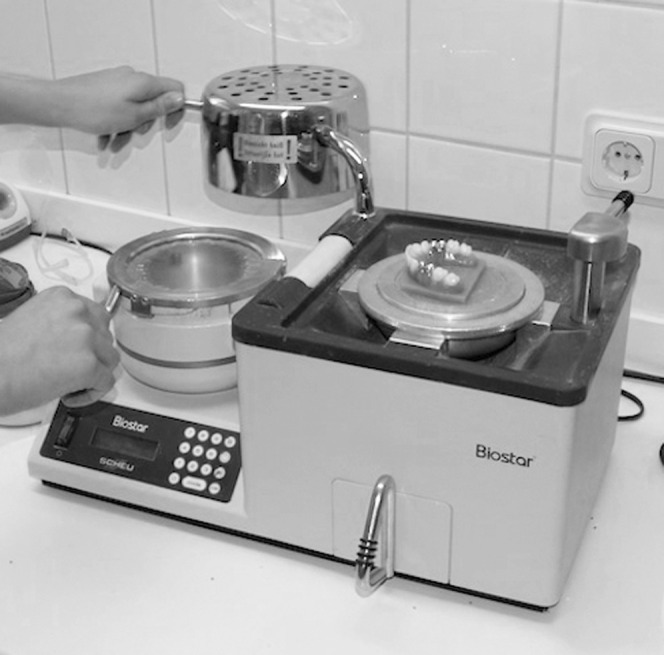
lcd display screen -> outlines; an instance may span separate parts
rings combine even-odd
[[[152,461],[156,458],[159,446],[158,442],[142,437],[128,435],[98,428],[94,433],[91,440],[91,445],[98,448],[110,451],[130,457],[134,457],[147,460]]]

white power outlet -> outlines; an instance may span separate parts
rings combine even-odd
[[[592,183],[599,188],[608,190],[627,189],[635,193],[646,193],[650,190],[652,182],[654,158],[654,140],[648,136],[610,129],[600,129],[594,136],[591,176]]]
[[[647,204],[664,205],[664,123],[658,124],[621,116],[592,115],[586,122],[582,172],[582,186],[585,192],[592,195],[610,196],[621,190],[631,191]]]

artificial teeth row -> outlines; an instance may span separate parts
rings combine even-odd
[[[460,282],[460,278],[457,274],[446,269],[440,266],[435,266],[430,263],[416,262],[414,268],[409,261],[409,270],[412,276],[432,284],[441,285],[447,288],[455,288]]]
[[[472,257],[472,246],[453,239],[446,240],[425,240],[407,245],[405,253],[408,269],[411,275],[417,279],[450,288],[457,286],[460,282],[460,277],[455,273],[441,266],[433,263],[440,260],[461,263],[460,260],[467,264]]]
[[[458,285],[460,281],[460,277],[455,273],[441,266],[436,266],[430,262],[427,263],[410,256],[407,251],[406,256],[408,269],[412,277],[418,280],[438,284],[448,288],[452,288]]]
[[[443,255],[446,259],[469,258],[472,256],[472,247],[468,244],[460,242],[454,239],[450,239],[446,241],[442,240],[426,240],[409,244],[406,249],[406,254],[419,259],[433,255]]]

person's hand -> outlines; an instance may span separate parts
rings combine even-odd
[[[179,121],[183,114],[185,98],[183,84],[177,80],[136,71],[128,66],[107,69],[56,80],[56,98],[62,98],[62,102],[70,108],[66,126],[100,136],[99,144],[102,149],[108,146],[115,152],[128,142],[133,130],[142,133],[147,132],[158,117],[166,117],[166,126],[171,127]]]
[[[113,345],[113,339],[109,329],[110,316],[102,306],[63,287],[54,287],[41,292],[0,321],[0,415],[37,407],[44,403],[63,396],[85,390],[84,394],[77,394],[77,404],[84,405],[98,399],[113,387],[114,381],[113,371],[119,362],[119,356]]]

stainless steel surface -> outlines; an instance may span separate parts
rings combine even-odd
[[[114,318],[115,335],[123,365],[129,374],[144,383],[162,390],[183,393],[203,393],[228,389],[236,384],[237,376],[231,332],[231,318],[242,304],[272,280],[281,276],[286,266],[285,257],[275,245],[258,235],[234,229],[201,227],[168,230],[151,234],[128,243],[112,255],[107,266],[108,281],[118,294],[118,309]]]
[[[356,590],[359,595],[365,597],[373,593],[377,588],[394,575],[395,521],[396,495],[394,479],[388,475],[382,475],[377,481],[373,489],[363,534],[360,539],[356,564]],[[380,553],[380,561],[376,565],[376,557]]]
[[[331,148],[314,135],[314,129],[325,126],[338,135],[337,143],[347,139],[366,160],[369,150],[369,124],[364,87],[351,73],[328,67],[301,65],[258,66],[236,70],[216,77],[205,87],[201,103],[203,119],[202,138],[206,176],[212,186],[245,198],[280,200],[283,211],[296,212],[336,205],[354,195],[357,174],[349,167],[345,150]],[[190,100],[186,106],[198,108],[199,103]],[[244,208],[250,212],[255,205],[246,202]],[[242,209],[243,205],[236,202],[232,206]]]
[[[278,248],[268,240],[248,232],[222,228],[182,228],[151,234],[128,243],[111,256],[107,268],[109,282],[119,288],[122,295],[131,300],[133,305],[143,313],[149,312],[151,307],[199,308],[231,303],[252,296],[266,283],[283,272],[285,268],[285,258]]]
[[[628,241],[628,228],[625,213],[633,201],[632,193],[621,192],[614,199],[605,213],[591,212],[585,214],[571,229],[568,236],[567,253],[574,261],[574,276],[573,303],[571,313],[572,320],[581,324],[586,324],[600,313],[602,303],[606,263],[620,259],[626,252]]]
[[[203,100],[186,99],[184,103],[185,110],[186,109],[203,110]]]
[[[544,289],[541,281],[534,273],[516,262],[488,253],[474,253],[483,267],[475,284],[457,299],[422,288],[418,288],[410,278],[404,254],[391,256],[374,264],[360,278],[358,288],[360,302],[365,311],[375,319],[396,329],[391,337],[392,341],[436,349],[444,348],[446,353],[455,357],[475,357],[501,348],[512,340],[514,331],[538,315],[544,302]]]
[[[119,301],[121,297],[121,292],[118,286],[113,285],[110,290],[104,303],[104,310],[112,316],[117,308]]]
[[[348,164],[355,180],[356,192],[356,204],[355,211],[357,215],[363,218],[369,218],[375,214],[373,199],[372,184],[367,160],[351,140],[339,134],[326,125],[315,127],[314,132],[319,141],[340,154]]]

